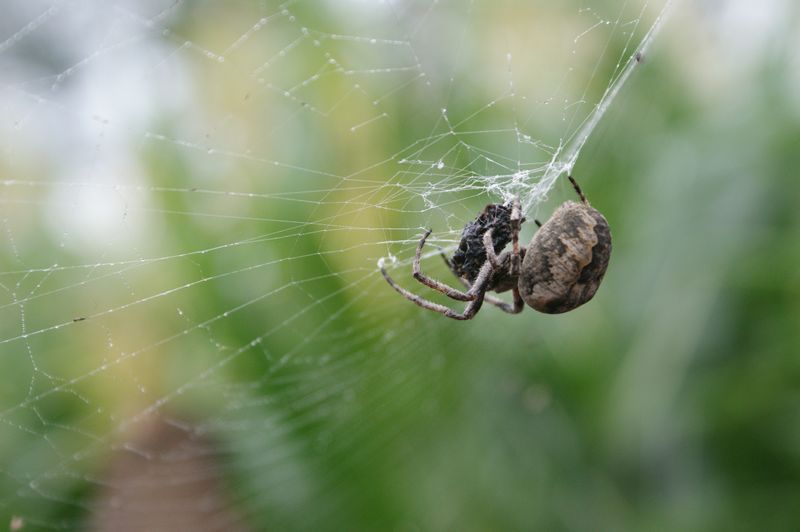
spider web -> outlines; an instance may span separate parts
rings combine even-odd
[[[413,483],[416,473],[394,474],[419,443],[406,435],[424,433],[457,407],[459,360],[446,354],[510,349],[424,313],[392,293],[375,269],[378,260],[393,258],[399,283],[410,286],[406,268],[423,227],[433,227],[431,255],[455,246],[461,229],[485,204],[520,197],[529,217],[549,207],[543,200],[575,163],[582,148],[655,37],[668,7],[668,1],[552,2],[437,1],[87,2],[10,1],[0,27],[0,372],[0,515],[14,527],[59,529],[150,521],[203,529],[255,528],[368,527],[383,521],[370,511]],[[432,273],[446,276],[441,262],[428,261]],[[416,508],[405,494],[401,514]]]

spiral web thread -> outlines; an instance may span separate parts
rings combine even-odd
[[[223,9],[213,3],[21,1],[10,2],[0,34],[0,360],[5,391],[0,398],[0,440],[6,442],[0,468],[0,512],[15,526],[68,529],[123,508],[130,516],[172,515],[176,507],[154,508],[119,497],[130,486],[101,465],[117,454],[133,457],[139,469],[170,470],[170,483],[187,488],[186,502],[219,489],[220,469],[199,456],[250,473],[231,497],[246,518],[258,518],[268,501],[281,501],[288,482],[293,501],[324,497],[350,473],[346,462],[315,477],[301,449],[334,447],[369,461],[402,425],[385,427],[381,398],[391,394],[412,401],[422,397],[442,366],[441,357],[414,357],[428,341],[417,314],[393,317],[400,301],[374,269],[378,258],[399,255],[407,265],[423,225],[436,227],[431,243],[452,249],[461,228],[484,202],[520,197],[526,213],[536,210],[576,158],[662,28],[671,2],[612,2],[604,7],[533,5],[523,8],[488,1],[353,2],[231,2]],[[185,442],[167,451],[149,448],[141,434],[160,430],[183,435]],[[364,425],[343,435],[325,423],[358,405]],[[386,382],[380,393],[360,403],[359,384],[373,378]],[[225,528],[224,512],[212,504],[205,528]],[[313,442],[291,436],[315,426]]]

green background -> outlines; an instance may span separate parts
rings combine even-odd
[[[68,47],[88,25],[89,6],[69,6],[0,53],[4,65],[0,205],[0,421],[0,526],[19,518],[29,529],[110,529],[150,518],[168,528],[186,526],[183,514],[201,515],[202,528],[237,526],[258,530],[796,530],[800,524],[800,118],[797,8],[775,2],[751,8],[686,3],[679,6],[582,151],[573,172],[612,227],[614,250],[607,275],[594,301],[567,315],[508,315],[486,306],[472,322],[458,323],[418,308],[393,293],[376,272],[376,260],[393,253],[401,260],[391,274],[404,286],[442,302],[411,280],[409,259],[423,227],[433,227],[432,243],[453,249],[462,225],[498,196],[487,192],[507,165],[533,169],[527,184],[534,184],[558,143],[570,137],[603,94],[661,7],[639,5],[476,1],[385,5],[300,2],[280,5],[252,2],[180,4],[149,28],[140,21],[157,13],[137,4],[102,8],[117,30],[78,49]],[[152,93],[110,91],[114,62],[123,62]],[[564,177],[528,215],[544,218],[573,192]],[[0,40],[14,36],[32,18],[17,1]],[[117,108],[140,98],[152,107],[136,121],[116,119]],[[221,52],[259,20],[276,15],[228,55]],[[52,88],[56,75],[99,50],[104,51]],[[415,47],[336,37],[371,35],[413,43]],[[436,278],[450,279],[434,254],[422,264]],[[518,140],[516,129],[546,143],[549,151]],[[131,477],[141,483],[135,503],[125,498]],[[74,96],[96,85],[102,88],[87,104]],[[65,178],[64,166],[77,160],[83,170]],[[598,18],[613,22],[579,37]],[[160,494],[174,488],[182,505]],[[82,121],[90,143],[80,144]]]

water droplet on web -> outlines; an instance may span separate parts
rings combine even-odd
[[[437,165],[436,163],[436,168],[439,169],[443,169],[444,167],[445,166],[443,161],[438,161]]]

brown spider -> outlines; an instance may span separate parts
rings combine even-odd
[[[468,223],[463,230],[458,248],[450,260],[442,253],[446,264],[467,290],[458,290],[423,274],[420,267],[422,250],[431,229],[425,232],[418,244],[412,268],[413,276],[417,281],[458,301],[469,302],[461,314],[445,306],[427,300],[397,285],[380,263],[380,269],[385,279],[396,291],[419,306],[458,320],[472,319],[486,301],[511,314],[521,313],[526,303],[537,311],[553,314],[567,312],[587,302],[594,296],[605,273],[611,253],[611,235],[607,221],[600,212],[590,206],[581,189],[572,176],[567,176],[582,202],[568,201],[562,204],[545,224],[535,223],[540,227],[527,248],[519,248],[518,237],[523,221],[518,197],[505,204],[488,204],[476,219]],[[512,289],[513,305],[485,293],[489,291],[501,293]],[[510,241],[512,250],[502,251]]]

